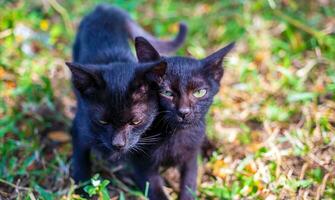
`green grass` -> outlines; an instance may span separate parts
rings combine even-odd
[[[335,48],[335,5],[333,1],[319,1],[267,0],[209,1],[203,2],[193,1],[126,1],[116,0],[109,2],[124,8],[145,28],[159,37],[166,38],[174,36],[179,21],[185,21],[189,27],[189,34],[186,43],[176,54],[201,58],[232,41],[237,41],[237,48],[225,61],[226,68],[221,89],[208,115],[208,134],[216,148],[210,159],[201,158],[201,169],[199,173],[199,199],[264,199],[272,197],[279,199],[335,199],[335,66],[334,62]],[[69,80],[70,74],[63,62],[71,60],[71,48],[77,27],[82,17],[101,1],[63,1],[59,0],[33,1],[16,1],[0,0],[0,186],[0,199],[81,199],[72,193],[76,187],[69,177],[71,149],[68,133],[75,104]],[[87,190],[101,199],[107,199],[107,195],[121,199],[132,197],[145,199],[145,191],[138,191],[114,176],[111,169],[97,165],[95,173],[100,173],[99,185],[90,184]],[[166,191],[176,198],[176,192],[172,185],[174,170],[163,174],[169,184]]]

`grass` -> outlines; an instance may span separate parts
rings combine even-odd
[[[208,135],[216,148],[209,159],[199,158],[200,166],[198,199],[335,199],[335,67],[334,63],[335,47],[335,5],[333,1],[256,0],[252,1],[208,1],[202,3],[197,1],[125,1],[115,0],[110,2],[124,8],[144,27],[162,38],[173,36],[176,31],[178,21],[185,21],[190,29],[186,44],[176,53],[201,58],[231,41],[237,40],[237,47],[225,62],[226,68],[221,89],[208,115]],[[75,102],[69,82],[70,74],[63,62],[71,59],[71,47],[78,24],[85,13],[89,12],[98,1],[73,1],[49,0],[38,2],[0,0],[0,107],[0,199],[81,199],[72,193],[76,187],[69,177],[71,146],[68,131],[75,106]],[[108,195],[114,199],[145,198],[145,191],[138,191],[116,177],[112,172],[117,170],[97,165],[95,171],[101,175],[93,178],[87,190],[103,200]],[[163,174],[167,183],[166,191],[176,198],[176,170],[169,170]]]

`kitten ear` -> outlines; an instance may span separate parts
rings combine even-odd
[[[72,76],[72,82],[75,88],[80,92],[84,94],[89,94],[103,87],[103,81],[101,75],[97,72],[83,65],[76,63],[74,63],[66,62],[66,64],[69,68],[71,70]]]
[[[143,77],[146,81],[152,82],[159,84],[163,79],[164,74],[165,75],[167,67],[167,63],[164,61],[160,61],[160,62],[152,64],[153,65],[148,66],[144,69],[140,70],[137,72],[137,76],[141,78],[143,81]]]
[[[160,83],[162,80],[164,75],[165,75],[167,67],[167,63],[164,61],[162,61],[150,68],[146,74],[146,78],[150,81],[153,81],[157,83]]]
[[[158,52],[145,38],[141,37],[136,37],[135,40],[135,47],[138,60],[141,63],[145,62],[149,62],[156,61],[160,59],[160,56]]]
[[[223,58],[234,48],[235,44],[235,42],[232,42],[223,48],[219,50],[207,57],[201,60],[202,63],[204,63],[205,70],[218,82],[220,81],[223,75],[223,71],[222,64]]]

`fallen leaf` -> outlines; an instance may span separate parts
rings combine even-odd
[[[66,142],[70,141],[70,135],[68,133],[61,131],[52,131],[48,133],[48,138],[54,141],[59,142]]]
[[[2,79],[5,75],[5,70],[2,68],[0,68],[0,79]]]

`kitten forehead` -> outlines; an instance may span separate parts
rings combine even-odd
[[[100,94],[99,98],[104,105],[105,112],[112,112],[112,115],[119,115],[121,120],[121,118],[128,118],[127,111],[132,108],[133,100],[132,95],[137,92],[137,88],[134,88],[136,75],[135,70],[136,65],[130,63],[124,64],[126,63],[113,63],[113,66],[107,65],[102,67],[102,77],[104,80],[106,86],[104,91]]]
[[[190,89],[198,89],[196,88],[207,86],[208,83],[205,81],[204,80],[204,79],[198,76],[194,76],[192,79],[187,82],[187,88]]]
[[[185,74],[185,72],[189,72],[197,70],[201,68],[201,62],[193,58],[181,57],[169,57],[171,58],[166,58],[167,64],[168,66],[167,73],[173,75],[186,76],[189,74]]]
[[[176,91],[177,90],[179,91],[184,90],[195,89],[199,87],[201,87],[208,83],[205,82],[202,71],[203,65],[200,61],[193,58],[179,57],[170,57],[166,59],[168,65],[167,74],[164,85],[169,88]]]
[[[103,73],[103,78],[106,83],[107,88],[108,92],[112,94],[119,93],[125,95],[129,87],[132,83],[134,81],[135,73],[135,69],[134,65],[128,64],[126,66],[123,64],[116,64],[114,66],[104,70]]]

